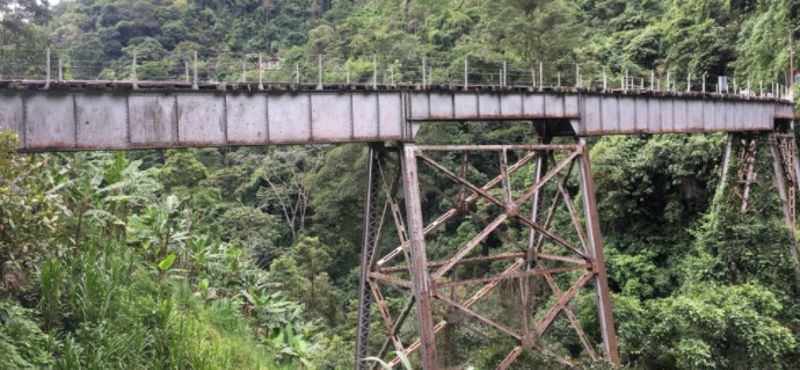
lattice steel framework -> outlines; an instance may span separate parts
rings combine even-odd
[[[755,164],[759,146],[766,143],[773,161],[773,184],[776,188],[783,204],[783,214],[785,223],[797,241],[797,192],[800,188],[800,164],[798,157],[794,132],[794,122],[783,127],[779,127],[773,132],[739,133],[729,134],[726,149],[721,184],[721,195],[725,197],[728,190],[724,188],[728,181],[728,169],[730,157],[734,151],[738,153],[733,181],[734,187],[728,191],[736,198],[741,200],[741,212],[746,213],[752,206],[749,199],[752,184],[759,182]],[[796,267],[800,273],[800,256],[795,242],[789,247]]]
[[[395,151],[373,146],[369,150],[368,184],[361,280],[357,349],[357,360],[373,354],[383,358],[389,350],[409,355],[419,350],[424,369],[439,369],[435,335],[448,326],[460,326],[484,338],[493,338],[479,326],[493,329],[513,343],[507,356],[497,365],[497,369],[507,369],[525,350],[534,349],[564,364],[572,365],[570,359],[549,349],[543,337],[562,311],[578,337],[587,356],[597,361],[598,356],[569,304],[584,286],[594,279],[603,345],[608,362],[618,363],[617,347],[601,241],[593,182],[586,141],[580,138],[576,144],[433,146],[402,145]],[[464,243],[435,252],[429,251],[426,238],[465,219],[483,228]],[[496,288],[504,284],[515,288],[515,297],[503,296],[503,300],[519,301],[520,313],[515,319],[499,316],[482,302]],[[471,155],[480,158],[494,157],[498,175],[480,187],[468,176]],[[385,341],[376,351],[369,351],[370,309],[374,300],[386,331]],[[381,239],[391,217],[400,244],[382,255]],[[441,215],[423,215],[423,206],[434,200],[449,202],[449,209]],[[413,314],[417,322],[413,335],[401,332],[404,322]],[[406,215],[402,216],[400,203],[396,196],[401,179],[404,186]],[[388,301],[385,293],[404,301],[401,309]],[[356,369],[368,369],[369,364],[356,360]],[[435,183],[452,184],[454,188],[439,188]],[[400,165],[390,164],[394,152]],[[401,362],[397,355],[390,362],[394,366]],[[458,272],[468,267],[472,269],[468,275]],[[547,292],[536,292],[539,285],[547,288]],[[575,196],[580,196],[580,206],[576,207]],[[558,286],[570,282],[566,291]],[[384,190],[381,203],[379,194],[381,186]],[[572,176],[574,167],[578,167],[577,176]],[[476,276],[475,268],[485,272]],[[428,191],[422,194],[420,184]]]

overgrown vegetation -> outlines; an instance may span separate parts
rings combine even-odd
[[[0,369],[57,368],[352,369],[364,187],[365,147],[358,145],[212,148],[121,153],[14,155],[15,137],[3,131],[0,144]],[[184,63],[200,53],[202,78],[223,80],[241,73],[241,60],[256,61],[259,53],[303,66],[310,79],[320,53],[334,66],[349,66],[354,79],[371,77],[372,54],[383,64],[402,63],[402,56],[423,55],[453,62],[456,71],[465,56],[488,63],[506,60],[524,70],[539,63],[599,63],[615,71],[725,75],[744,81],[782,81],[789,64],[788,36],[800,27],[800,1],[467,0],[449,1],[419,0],[138,0],[63,0],[50,12],[37,1],[0,1],[0,76],[38,74],[26,61],[39,57],[46,44],[67,64],[67,77],[124,78],[130,74],[130,56],[137,49],[140,75],[154,78],[183,74]],[[781,219],[780,202],[771,184],[769,152],[758,153],[759,182],[753,185],[751,201],[759,206],[743,214],[737,200],[717,194],[725,136],[714,134],[612,137],[593,140],[591,155],[623,366],[640,369],[701,369],[794,368],[800,361],[800,288],[788,249],[791,237]],[[531,143],[537,140],[529,123],[455,123],[425,126],[418,136],[419,143]],[[490,369],[508,352],[509,343],[497,336],[489,343],[469,332],[447,332],[452,364]],[[593,343],[601,343],[593,293],[582,289],[573,308]],[[550,349],[566,356],[582,355],[566,321],[555,321]],[[432,237],[431,253],[438,253],[473,234],[474,225],[465,222]],[[520,357],[519,368],[559,366],[533,353]],[[499,294],[486,297],[498,315],[509,309]],[[474,179],[487,178],[487,169],[478,164],[467,169]],[[387,296],[390,305],[401,305],[400,296]],[[474,277],[486,271],[464,271]]]

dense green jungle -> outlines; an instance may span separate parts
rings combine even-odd
[[[207,148],[118,152],[15,154],[15,135],[0,132],[0,369],[353,369],[367,146],[337,145]],[[425,55],[458,72],[467,57],[478,67],[506,61],[524,70],[546,63],[601,65],[613,73],[728,76],[744,80],[786,82],[790,66],[790,38],[800,36],[800,0],[62,0],[53,5],[41,0],[0,0],[0,76],[34,75],[47,46],[63,64],[66,78],[128,79],[135,49],[142,79],[180,76],[196,51],[203,80],[231,81],[241,77],[241,61],[256,63],[260,55],[302,68],[304,79],[314,80],[320,54],[331,68],[347,68],[356,80],[371,78],[373,54],[383,66],[409,56]],[[788,251],[793,238],[782,220],[781,201],[772,184],[771,156],[766,148],[760,149],[747,213],[733,192],[719,192],[726,134],[618,135],[589,140],[622,369],[800,369],[800,276]],[[537,143],[536,133],[529,122],[431,124],[422,128],[417,142],[445,144]],[[469,331],[452,330],[439,337],[442,363],[452,368],[493,369],[513,346],[498,335],[487,340]],[[574,360],[579,368],[612,368],[611,364],[590,362],[567,320],[561,316],[543,341],[549,350]],[[593,288],[585,288],[570,305],[598,353],[603,352]],[[429,248],[436,254],[467,240],[480,229],[466,219],[430,235]],[[563,368],[550,357],[530,351],[518,359],[513,369]],[[424,190],[430,215],[450,206]],[[489,168],[477,161],[467,169],[474,179],[487,180]],[[500,293],[485,298],[498,314],[510,309]],[[493,267],[481,266],[459,270],[461,278],[483,276]],[[476,253],[489,254],[505,242],[489,238]],[[401,295],[386,295],[393,308],[403,303]],[[383,325],[374,311],[373,332],[380,333]],[[402,330],[407,338],[415,329],[413,318]],[[432,177],[427,180],[449,190],[444,179]],[[514,180],[530,185],[530,172]],[[418,356],[411,356],[409,367],[420,368]],[[479,201],[474,210],[480,214],[487,206]],[[577,179],[568,179],[567,188],[574,189]],[[375,334],[373,348],[383,341]]]

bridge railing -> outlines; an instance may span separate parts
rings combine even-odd
[[[0,50],[0,80],[67,80],[166,81],[192,83],[292,83],[406,85],[431,86],[440,85],[566,87],[575,87],[611,90],[626,90],[687,91],[783,98],[791,98],[791,88],[776,81],[766,81],[706,74],[697,76],[674,69],[664,71],[645,70],[638,66],[607,66],[597,62],[563,63],[507,61],[494,58],[470,58],[450,59],[409,55],[367,56],[347,59],[328,55],[298,56],[288,60],[271,58],[263,54],[253,53],[237,58],[222,56],[201,58],[192,52],[176,52],[166,55],[150,55],[131,50],[120,51],[121,57],[115,60],[72,59],[66,50],[41,50]]]

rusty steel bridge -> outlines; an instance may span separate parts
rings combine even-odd
[[[571,360],[547,349],[546,332],[561,313],[575,330],[586,357],[619,363],[587,138],[596,135],[729,132],[722,180],[728,177],[732,154],[737,153],[740,180],[747,188],[753,179],[753,160],[757,144],[767,144],[774,159],[775,185],[783,201],[787,232],[795,233],[799,165],[793,132],[793,109],[791,101],[714,93],[611,89],[489,85],[269,84],[204,84],[176,82],[47,81],[0,81],[0,128],[17,132],[20,152],[150,149],[190,147],[364,142],[369,146],[356,353],[357,360],[373,354],[384,358],[389,350],[409,355],[418,351],[424,369],[445,368],[436,344],[442,330],[456,325],[490,341],[489,328],[509,342],[509,352],[496,368],[505,369],[526,350],[536,350],[570,366]],[[421,125],[431,122],[491,121],[532,121],[539,138],[538,144],[484,145],[415,145],[415,136]],[[591,281],[597,298],[603,354],[597,354],[569,302]],[[464,219],[477,223],[479,231],[455,248],[447,249],[448,258],[432,258],[430,235]],[[503,298],[519,302],[515,317],[503,317],[481,301],[503,284],[514,286],[515,296]],[[495,177],[479,183],[468,174],[471,159],[488,155],[495,160]],[[459,278],[459,267],[501,265],[481,277]],[[384,341],[370,341],[371,311],[376,305]],[[433,196],[451,206],[440,215],[422,214]],[[508,247],[494,253],[478,252],[490,237]],[[420,174],[448,179],[454,188],[441,190]],[[566,184],[576,166],[580,187],[574,190]],[[400,245],[384,246],[385,235],[393,230]],[[413,335],[402,329],[408,316],[417,321]],[[534,305],[533,294],[543,288],[550,297]],[[384,295],[389,293],[405,302],[398,310]],[[560,217],[564,220],[558,232],[552,222]],[[368,369],[368,363],[356,361],[356,369]],[[745,211],[749,189],[745,189],[742,203]],[[531,177],[521,189],[520,176]],[[390,365],[397,365],[401,359],[394,355]],[[562,234],[566,222],[571,235]],[[566,280],[572,281],[568,287],[558,287]],[[790,248],[797,262],[796,246]]]

